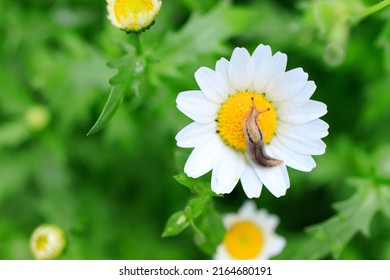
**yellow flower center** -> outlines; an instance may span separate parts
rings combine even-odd
[[[121,21],[121,17],[126,18],[131,14],[147,13],[151,11],[153,11],[154,7],[152,1],[144,0],[117,0],[114,5],[114,9],[116,18],[119,22]]]
[[[46,248],[48,241],[48,237],[46,235],[43,235],[39,236],[36,242],[36,249],[39,250],[43,250]]]
[[[217,122],[218,120],[217,130],[225,143],[230,146],[239,151],[246,152],[246,142],[243,127],[243,123],[246,116],[249,112],[252,105],[252,98],[253,96],[256,108],[260,110],[263,109],[270,108],[270,110],[259,115],[257,122],[263,134],[264,141],[267,145],[271,140],[275,133],[277,122],[277,117],[275,109],[272,103],[266,99],[264,95],[258,93],[245,91],[237,93],[229,97],[222,105],[218,113]]]
[[[262,231],[256,225],[249,221],[242,221],[234,224],[227,232],[223,241],[226,248],[228,252],[234,259],[243,260],[255,259],[259,254],[263,248],[264,244],[264,237]]]

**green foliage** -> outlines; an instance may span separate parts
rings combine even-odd
[[[181,173],[173,177],[181,184],[190,189],[190,191],[199,195],[202,197],[218,196],[222,196],[221,195],[217,195],[213,192],[211,191],[211,187],[210,182],[196,179],[188,177],[185,173]]]
[[[229,1],[223,0],[205,14],[201,14],[194,12],[183,27],[178,32],[169,32],[166,36],[164,42],[155,50],[155,56],[159,59],[159,63],[154,66],[155,75],[164,77],[169,76],[176,78],[180,77],[180,69],[185,68],[192,64],[196,63],[198,57],[205,56],[210,56],[217,53],[229,53],[230,50],[224,47],[226,40],[234,36],[238,35],[240,31],[244,28],[246,23],[245,14],[239,9],[233,7]],[[232,22],[232,18],[237,19]],[[205,32],[198,32],[201,30]]]
[[[165,237],[176,235],[180,233],[190,225],[191,225],[194,231],[194,241],[204,252],[210,255],[214,253],[217,247],[223,239],[223,235],[225,231],[223,223],[220,215],[215,208],[211,198],[220,196],[222,195],[217,195],[211,191],[210,183],[190,178],[183,173],[174,176],[177,181],[189,189],[198,196],[189,200],[183,210],[175,213],[168,219],[162,236]]]
[[[372,183],[364,181],[356,181],[352,182],[355,186],[356,190],[350,198],[342,202],[338,202],[334,207],[338,213],[329,219],[317,225],[308,228],[309,239],[301,250],[296,253],[295,258],[300,259],[318,259],[326,257],[331,253],[335,259],[339,258],[344,248],[354,235],[359,231],[369,237],[369,227],[374,214],[379,210],[380,204],[377,202],[381,200],[381,191],[375,187]],[[386,192],[388,189],[387,187],[382,190]]]
[[[151,48],[147,46],[144,50],[149,62],[159,62],[150,64],[150,80],[157,84],[160,78],[169,77],[177,78],[180,77],[180,69],[195,62],[197,57],[204,55],[209,55],[215,53],[220,53],[224,51],[223,42],[227,39],[238,33],[242,28],[230,20],[231,17],[238,18],[244,16],[241,12],[232,8],[227,1],[221,1],[219,5],[205,15],[200,15],[195,12],[184,27],[177,32],[172,32],[167,34],[162,43],[157,49]],[[115,113],[122,100],[125,95],[129,95],[129,91],[133,94],[138,95],[144,90],[139,88],[140,80],[143,75],[147,75],[145,69],[147,65],[142,55],[136,53],[135,49],[123,44],[122,45],[123,49],[128,52],[126,56],[108,65],[114,68],[118,68],[118,73],[110,81],[112,88],[110,94],[101,114],[95,124],[88,133],[88,135],[95,133],[101,129]],[[199,29],[208,31],[199,34]],[[134,34],[138,39],[139,34]],[[140,44],[137,40],[135,44]]]
[[[0,259],[32,259],[28,241],[34,229],[44,223],[56,224],[64,229],[68,245],[61,259],[209,259],[224,236],[224,229],[221,217],[226,212],[235,212],[246,198],[239,185],[230,195],[218,196],[211,191],[209,177],[194,179],[182,174],[184,162],[191,151],[177,148],[174,139],[177,132],[190,121],[175,108],[175,99],[180,91],[197,88],[193,73],[201,66],[214,67],[217,59],[230,56],[234,46],[246,47],[251,53],[259,43],[269,44],[274,52],[281,51],[288,54],[288,68],[303,67],[318,86],[313,98],[327,104],[329,113],[323,118],[330,126],[326,154],[315,158],[317,166],[310,174],[289,170],[291,187],[285,196],[277,199],[264,190],[257,204],[280,217],[279,234],[287,238],[287,245],[279,259],[299,258],[390,259],[390,131],[388,127],[390,119],[390,16],[389,1],[354,0],[324,1],[254,1],[217,1],[201,0],[164,1],[155,24],[134,42],[134,34],[128,35],[112,26],[106,17],[105,1],[19,1],[0,0],[0,213]]]
[[[204,215],[200,218],[198,229],[195,233],[194,239],[196,244],[208,255],[212,255],[216,252],[216,248],[222,241],[224,236],[225,230],[220,214],[215,211],[210,211],[209,215]]]
[[[168,219],[168,220],[163,233],[162,236],[163,237],[173,236],[178,234],[182,232],[185,228],[189,226],[189,222],[187,216],[184,212],[185,211],[180,211],[175,213]]]
[[[139,79],[144,73],[145,63],[143,58],[136,55],[135,49],[130,46],[122,45],[123,49],[128,53],[124,57],[116,61],[109,63],[109,66],[113,68],[117,68],[117,74],[109,80],[112,87],[109,97],[97,121],[87,134],[90,135],[99,131],[112,117],[118,108],[126,94],[128,95],[130,89],[131,94],[139,95],[138,87]]]

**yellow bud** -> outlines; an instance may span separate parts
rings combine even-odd
[[[25,114],[25,120],[28,127],[33,130],[37,131],[41,130],[47,126],[48,122],[49,122],[50,116],[49,112],[46,107],[38,105],[28,108],[28,109]]]
[[[158,14],[162,4],[161,0],[107,0],[107,5],[108,17],[113,25],[127,32],[140,32],[145,30],[149,28],[153,23]]]

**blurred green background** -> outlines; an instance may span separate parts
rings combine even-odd
[[[108,67],[106,62],[120,58],[123,52],[118,42],[132,43],[132,37],[117,29],[106,19],[106,1],[84,0],[24,0],[16,1],[0,0],[0,259],[33,259],[29,246],[29,238],[34,229],[42,223],[54,223],[64,228],[68,243],[62,259],[206,259],[211,258],[194,244],[191,229],[176,237],[161,238],[165,223],[171,214],[183,208],[192,194],[172,177],[183,171],[183,163],[191,150],[176,148],[175,134],[191,121],[176,109],[175,98],[180,91],[197,88],[193,74],[201,66],[214,67],[216,60],[223,56],[229,59],[234,46],[246,47],[251,53],[259,43],[271,45],[273,52],[282,51],[288,55],[288,69],[302,67],[317,84],[317,91],[312,98],[328,104],[328,113],[323,119],[330,124],[326,155],[315,157],[318,166],[310,174],[289,169],[291,184],[286,196],[276,199],[265,189],[256,203],[282,219],[277,232],[287,239],[287,248],[278,258],[333,258],[332,252],[342,259],[390,259],[390,73],[390,8],[365,16],[365,8],[379,2],[374,0],[284,1],[267,1],[165,0],[154,26],[141,36],[144,52],[155,59],[137,81],[138,90],[128,94],[114,116],[102,131],[87,137],[87,133],[99,116],[110,90],[109,78],[115,75],[115,70]],[[235,212],[247,198],[239,185],[231,194],[215,199],[216,209],[221,212]],[[306,227],[321,223],[317,230],[328,230],[322,238],[306,232]],[[320,255],[293,254],[303,248],[322,250]],[[351,202],[335,208],[332,204],[344,200]],[[370,193],[376,194],[373,200],[365,200]]]

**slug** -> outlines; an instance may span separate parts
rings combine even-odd
[[[266,153],[265,148],[263,136],[262,132],[257,122],[257,118],[261,113],[266,112],[270,110],[270,107],[262,110],[257,110],[255,106],[254,98],[252,96],[252,105],[250,110],[246,116],[243,123],[243,128],[246,140],[246,145],[247,147],[246,152],[248,156],[252,161],[258,165],[265,167],[271,167],[276,166],[282,163],[284,161],[277,159],[273,158]]]

